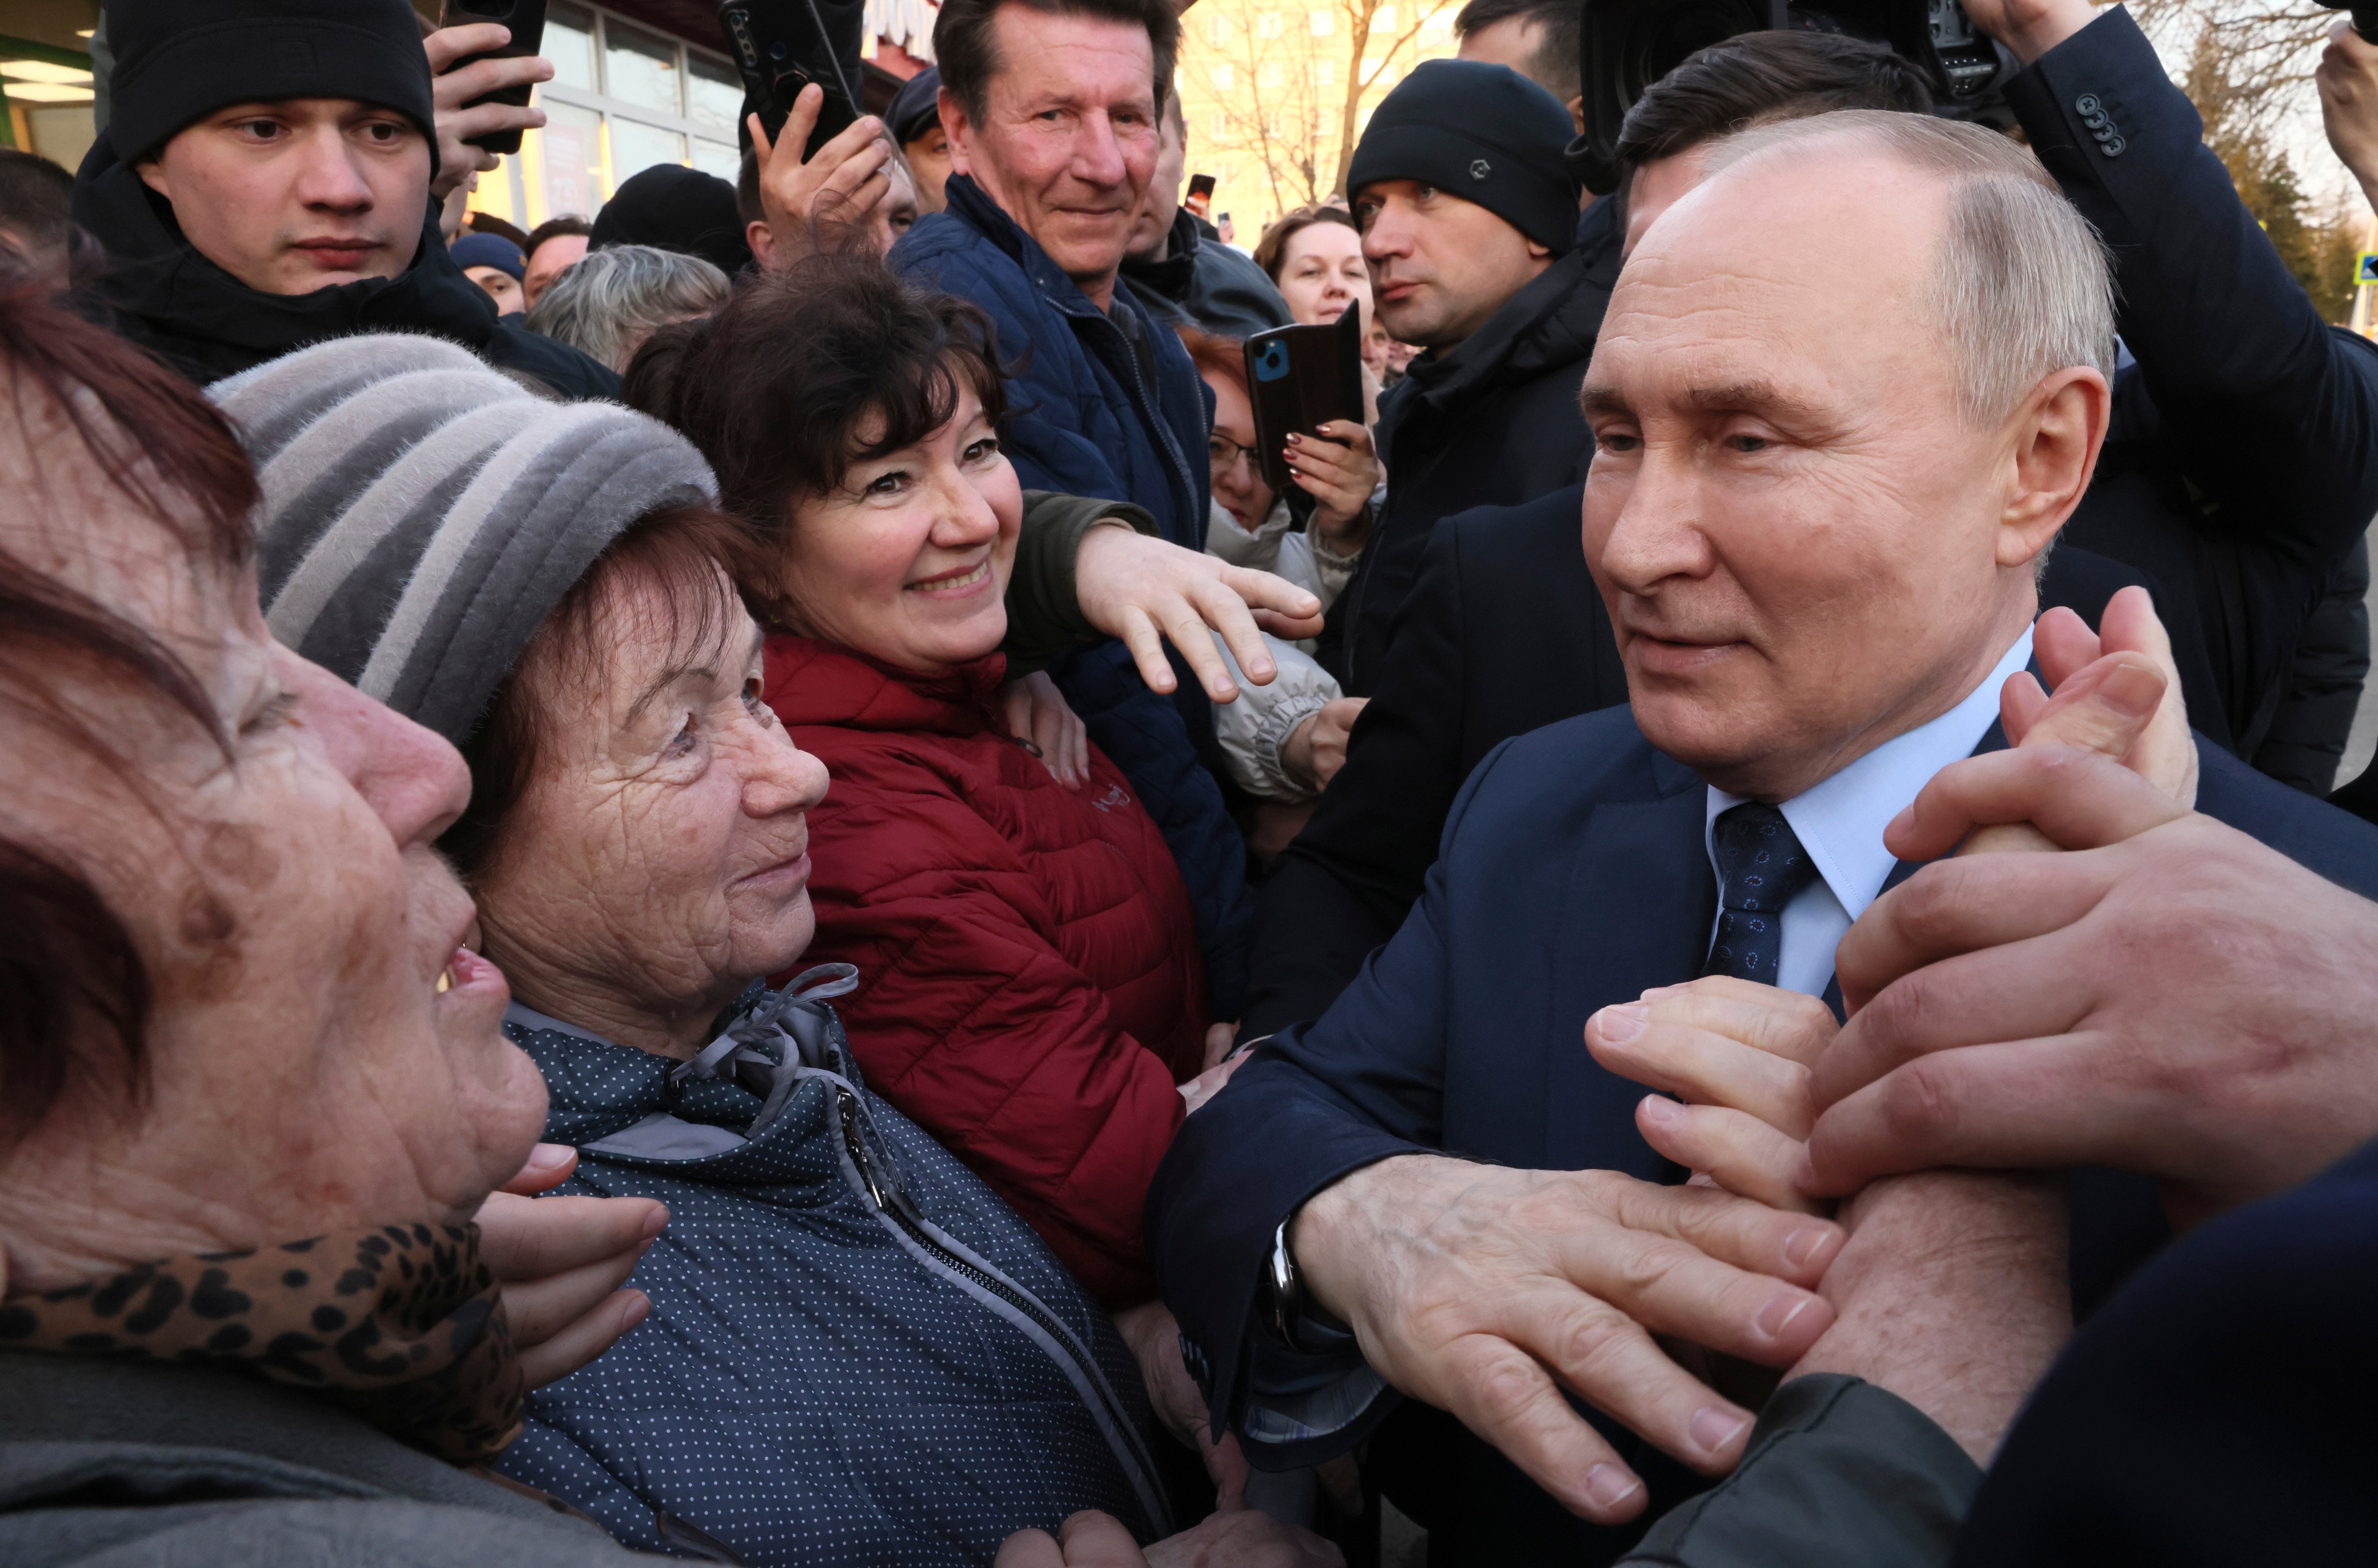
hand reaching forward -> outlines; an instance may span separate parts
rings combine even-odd
[[[564,1145],[539,1143],[520,1173],[486,1199],[477,1215],[483,1258],[501,1286],[507,1316],[529,1389],[543,1387],[591,1362],[644,1319],[652,1303],[643,1291],[619,1288],[668,1222],[668,1210],[657,1202],[641,1198],[532,1197],[567,1180],[577,1164],[577,1152]]]
[[[1435,1155],[1408,1155],[1367,1167],[1319,1192],[1300,1210],[1290,1239],[1318,1305],[1351,1325],[1368,1364],[1398,1389],[1453,1413],[1574,1512],[1603,1524],[1632,1518],[1646,1502],[1641,1482],[1562,1395],[1565,1386],[1702,1473],[1722,1474],[1739,1459],[1753,1418],[1676,1366],[1651,1337],[1666,1333],[1768,1366],[1788,1366],[1832,1322],[1832,1311],[1810,1290],[1843,1241],[1839,1227],[1706,1189],[1662,1187],[1608,1171],[1552,1172],[1503,1169]]]
[[[1125,642],[1149,688],[1168,695],[1178,685],[1161,642],[1168,637],[1194,670],[1206,692],[1216,703],[1235,700],[1239,691],[1209,633],[1219,633],[1248,679],[1261,686],[1273,680],[1278,669],[1259,633],[1266,630],[1289,641],[1317,634],[1322,608],[1316,596],[1270,573],[1237,567],[1119,525],[1090,527],[1081,541],[1075,558],[1075,596],[1084,617],[1098,629]]]

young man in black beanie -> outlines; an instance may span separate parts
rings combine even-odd
[[[1426,349],[1382,403],[1377,440],[1387,467],[1387,501],[1352,582],[1333,606],[1319,654],[1351,696],[1369,696],[1378,681],[1391,626],[1416,578],[1435,522],[1477,505],[1515,505],[1581,479],[1591,445],[1575,400],[1616,273],[1615,246],[1579,245],[1578,186],[1564,159],[1572,121],[1552,94],[1504,66],[1445,59],[1421,64],[1376,108],[1350,163],[1349,188],[1371,272],[1377,317],[1391,337]]]
[[[461,272],[440,240],[431,184],[439,165],[438,95],[414,9],[399,0],[109,0],[105,24],[114,56],[110,119],[78,174],[73,211],[116,263],[95,291],[120,329],[203,383],[239,372],[307,342],[361,332],[408,329],[450,339],[568,397],[616,395],[617,377],[584,355],[497,317],[492,302]],[[501,42],[502,29],[453,30],[447,42],[479,49]],[[453,74],[456,87],[498,65],[517,74],[522,64],[491,62]]]

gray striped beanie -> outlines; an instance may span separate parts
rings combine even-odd
[[[293,353],[213,384],[209,392],[237,429],[258,470],[263,496],[259,548],[262,603],[273,634],[287,646],[460,746],[546,617],[614,538],[637,519],[663,506],[715,500],[716,481],[696,449],[669,426],[615,403],[546,401],[452,343],[421,335],[349,336]]]

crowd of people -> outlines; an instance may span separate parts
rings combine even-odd
[[[1170,0],[942,0],[930,70],[830,138],[812,87],[774,134],[750,114],[739,182],[664,165],[526,234],[470,208],[486,139],[544,120],[491,94],[551,78],[489,22],[431,29],[404,0],[106,0],[96,141],[79,171],[0,151],[0,1561],[599,1564],[654,1555],[798,1568],[1365,1568],[1391,1515],[1419,1526],[1432,1567],[2331,1562],[2368,1554],[2365,1329],[2378,1292],[2378,773],[2337,779],[2369,656],[2367,533],[2378,510],[2378,348],[2321,320],[2127,11],[2078,0],[1966,0],[2008,59],[2009,132],[1937,112],[1935,84],[1883,45],[1829,31],[1738,32],[1688,55],[1627,111],[1611,192],[1591,192],[1579,0],[1470,0],[1457,58],[1419,65],[1369,114],[1339,194],[1285,213],[1241,250],[1194,198]],[[1361,332],[1364,413],[1278,435],[1258,425],[1247,338],[1338,322]],[[2340,21],[2317,76],[2331,146],[2378,191],[2378,48]]]

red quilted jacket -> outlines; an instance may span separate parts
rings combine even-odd
[[[1033,1226],[1074,1273],[1111,1310],[1155,1295],[1141,1237],[1141,1207],[1151,1176],[1185,1112],[1175,1084],[1199,1070],[1207,1006],[1189,896],[1162,836],[1111,761],[1093,749],[1090,783],[1069,792],[1008,735],[995,707],[1005,660],[997,654],[934,678],[916,677],[815,640],[776,634],[766,645],[766,698],[799,746],[823,760],[833,781],[825,802],[810,813],[818,935],[801,963],[850,962],[860,969],[860,989],[837,1003],[870,1083],[980,1175]]]

